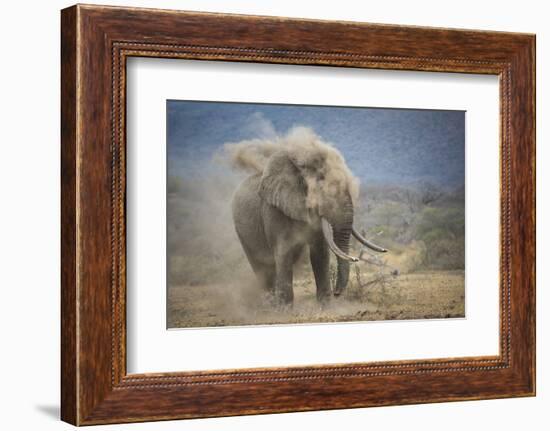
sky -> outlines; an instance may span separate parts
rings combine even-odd
[[[422,182],[429,182],[442,187],[451,188],[464,186],[465,153],[465,111],[340,107],[185,101],[167,100],[167,139],[168,175],[184,177],[200,175],[209,169],[217,168],[212,163],[213,155],[225,144],[253,138],[270,138],[284,134],[294,126],[306,126],[311,128],[324,140],[339,149],[353,173],[364,183],[412,185]]]

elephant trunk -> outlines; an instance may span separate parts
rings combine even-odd
[[[338,220],[333,223],[333,236],[336,246],[348,256],[350,249],[350,239],[352,234],[354,213],[351,199],[348,199],[342,207],[342,213]],[[337,297],[344,291],[348,284],[350,268],[350,261],[348,260],[337,257],[337,278],[333,293]]]
[[[350,261],[339,257],[337,257],[337,275],[336,284],[333,292],[335,296],[339,296],[343,292],[347,286],[349,278],[350,266]],[[340,249],[347,253],[349,250],[350,232],[346,232],[346,229],[339,230],[335,230],[335,236],[338,235],[338,240],[336,241]]]
[[[363,245],[373,250],[380,252],[386,252],[386,249],[375,244],[366,239],[353,227],[354,213],[353,205],[351,199],[348,195],[344,203],[339,206],[337,215],[321,218],[322,231],[330,249],[335,255],[337,259],[337,278],[333,293],[335,296],[339,296],[346,288],[349,280],[350,262],[356,262],[360,260],[349,255],[350,245],[350,239],[352,235]]]

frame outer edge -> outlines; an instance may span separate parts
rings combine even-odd
[[[536,272],[537,263],[536,258],[536,219],[537,215],[536,208],[536,191],[537,187],[536,166],[536,158],[537,148],[536,143],[537,139],[536,128],[536,45],[536,35],[533,35],[530,43],[530,54],[532,61],[532,74],[531,78],[533,84],[531,100],[532,108],[532,120],[533,124],[532,131],[532,141],[533,149],[532,162],[533,191],[531,199],[533,203],[532,221],[534,228],[533,237],[534,235],[534,256],[532,273],[534,285],[533,286],[532,299],[533,303],[532,330],[533,353],[532,360],[532,376],[533,382],[532,391],[532,395],[536,397],[537,387],[537,377],[536,348],[537,344],[536,339],[536,285],[537,281]]]
[[[531,208],[531,231],[532,239],[531,252],[532,261],[530,270],[531,284],[529,287],[530,312],[529,319],[529,340],[531,347],[529,351],[530,356],[529,361],[529,396],[536,396],[536,391],[537,387],[536,382],[537,377],[536,366],[536,352],[537,348],[536,335],[536,261],[536,196],[537,183],[536,174],[536,35],[532,35],[528,38],[526,55],[528,60],[527,63],[530,69],[528,73],[527,82],[530,93],[529,93],[527,102],[531,111],[530,122],[527,126],[529,131],[529,146],[531,151],[529,163],[530,170],[529,175],[532,185],[531,193],[528,197]]]
[[[528,240],[531,239],[528,262],[530,266],[529,270],[531,279],[528,289],[526,289],[530,306],[528,320],[529,330],[529,344],[528,373],[529,379],[527,392],[529,396],[536,396],[536,348],[537,344],[536,339],[536,243],[537,239],[536,234],[536,190],[537,186],[536,175],[536,35],[530,35],[527,40],[527,46],[525,52],[526,59],[525,64],[528,68],[525,80],[528,90],[526,103],[529,107],[531,116],[527,116],[528,144],[530,155],[528,162],[530,188],[530,193],[527,197],[528,203],[530,207],[530,230],[528,233]]]
[[[512,187],[514,191],[513,202],[513,224],[516,229],[512,238],[513,243],[512,254],[512,279],[516,290],[515,295],[522,298],[513,302],[517,304],[522,304],[522,308],[517,306],[513,314],[518,318],[513,328],[516,332],[517,345],[512,359],[515,363],[518,384],[522,386],[524,396],[536,396],[536,192],[536,145],[535,118],[536,85],[535,76],[536,70],[535,35],[526,38],[525,42],[515,53],[512,69],[514,75],[512,93],[514,101],[514,108],[512,114],[512,132],[515,145],[512,149]]]
[[[78,340],[78,309],[77,240],[78,186],[77,182],[78,96],[79,91],[78,84],[78,6],[72,6],[61,11],[61,138],[61,318],[61,368],[60,372],[61,386],[60,418],[64,421],[77,426],[80,421],[79,417]]]

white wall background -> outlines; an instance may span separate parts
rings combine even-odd
[[[0,285],[4,296],[0,302],[1,335],[0,368],[0,400],[2,407],[0,426],[4,429],[70,429],[69,425],[59,422],[59,231],[59,90],[59,9],[72,4],[65,1],[4,2],[0,19],[2,62],[0,68],[0,97],[2,120],[0,128]],[[103,1],[109,4],[240,13],[447,27],[530,32],[537,34],[538,200],[538,347],[538,397],[532,398],[485,401],[227,418],[100,427],[95,429],[197,430],[315,428],[322,430],[354,429],[461,430],[484,427],[501,430],[546,429],[550,420],[550,353],[548,308],[550,297],[544,290],[549,281],[550,271],[543,265],[550,257],[550,228],[543,221],[550,218],[550,195],[544,188],[550,184],[550,171],[542,169],[545,162],[550,162],[550,151],[546,145],[550,128],[544,120],[550,117],[549,66],[550,34],[544,2],[533,0],[513,1],[489,1],[463,0],[459,2],[424,1],[407,1],[361,2],[350,0],[323,2],[288,0],[241,1],[237,0],[150,0]]]

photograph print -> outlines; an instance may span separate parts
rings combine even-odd
[[[179,328],[457,318],[465,318],[465,111],[406,109],[167,100],[167,328]]]

